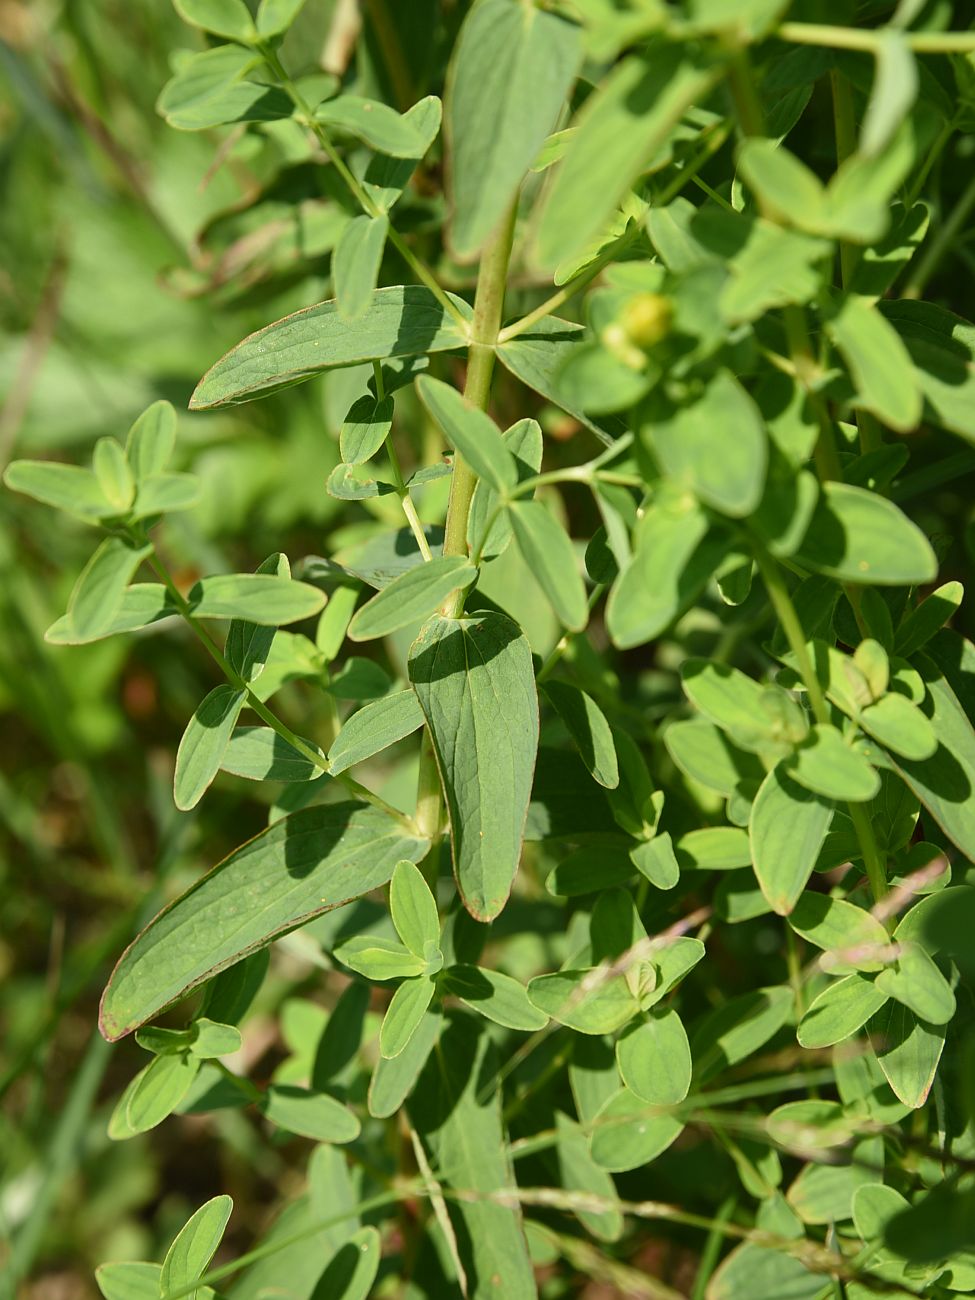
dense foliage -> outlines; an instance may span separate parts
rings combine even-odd
[[[4,147],[11,189],[48,205],[34,225],[8,212],[11,350],[0,435],[21,454],[7,465],[5,707],[20,714],[0,810],[17,849],[5,871],[27,1004],[10,1015],[11,1174],[1,1200],[11,1295],[39,1255],[80,1251],[106,1300],[582,1295],[763,1300],[975,1292],[975,877],[975,657],[961,601],[968,558],[964,480],[975,459],[975,327],[962,318],[974,264],[964,225],[975,203],[975,34],[944,0],[552,0],[362,0],[174,0],[178,17],[69,6],[33,49],[25,10],[4,57],[15,121]],[[103,1216],[72,1238],[70,1174],[88,1178]],[[151,145],[149,170],[106,125],[122,101]],[[54,1094],[45,1068],[77,1056],[102,982],[98,1037]],[[163,126],[143,126],[148,67]],[[52,932],[47,988],[31,936]],[[121,55],[133,32],[146,44],[145,66]]]

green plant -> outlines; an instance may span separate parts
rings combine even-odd
[[[973,134],[975,32],[951,30],[950,6],[691,0],[687,4],[484,1],[423,30],[449,31],[449,55],[417,49],[360,78],[406,110],[344,88],[287,43],[302,0],[176,0],[206,47],[179,57],[158,107],[177,130],[235,129],[228,148],[278,151],[314,172],[326,197],[297,237],[329,257],[333,297],[251,333],[206,372],[189,404],[197,412],[253,401],[329,371],[351,375],[329,494],[371,509],[367,529],[327,558],[272,555],[254,572],[204,576],[185,592],[165,565],[164,520],[197,504],[194,476],[170,470],[178,420],[168,401],[151,404],[122,441],[101,437],[89,468],[20,459],[5,474],[6,484],[104,532],[47,641],[69,647],[180,618],[222,675],[188,722],[175,758],[175,805],[193,810],[220,773],[275,784],[267,827],[162,909],[123,953],[102,997],[101,1032],[112,1041],[132,1032],[151,1057],[117,1100],[108,1133],[125,1140],[183,1113],[237,1107],[263,1116],[273,1134],[313,1140],[305,1190],[246,1254],[211,1267],[232,1207],[222,1194],[192,1215],[161,1264],[106,1262],[97,1277],[106,1300],[194,1296],[245,1270],[230,1296],[266,1288],[297,1296],[570,1294],[583,1273],[640,1297],[684,1294],[634,1265],[643,1221],[665,1222],[695,1249],[694,1298],[944,1295],[975,1290],[975,1063],[970,1048],[975,797],[975,647],[947,625],[963,600],[909,504],[964,469],[942,433],[975,443],[975,328],[922,294],[975,199],[970,182],[928,233],[939,156]],[[326,975],[331,1011],[268,1083],[229,1068],[276,939],[301,928]],[[381,793],[349,771],[380,756],[417,785],[406,809],[402,781]],[[445,195],[428,200],[441,134],[441,100],[414,92],[444,80]],[[403,39],[405,21],[378,5],[367,33],[386,47]],[[721,1200],[689,1205],[716,1160]],[[274,697],[299,681],[307,723]],[[557,315],[586,289],[584,327]],[[561,411],[582,431],[563,449],[558,439]],[[168,1010],[202,988],[194,1013]]]

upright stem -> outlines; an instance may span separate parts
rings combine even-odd
[[[842,163],[856,151],[856,132],[852,90],[849,80],[840,70],[834,68],[830,73],[830,81],[833,103],[834,131],[838,164]],[[858,253],[855,247],[845,240],[839,246],[842,287],[846,288],[851,281],[858,259]]]
[[[464,396],[482,410],[488,405],[495,352],[502,316],[506,282],[514,230],[516,210],[513,206],[483,256],[479,270],[471,331]],[[468,514],[477,479],[472,470],[457,453],[454,462],[447,513],[443,551],[444,555],[466,555]],[[415,820],[420,832],[433,842],[439,833],[442,813],[441,789],[431,735],[426,729],[420,757]],[[445,617],[458,617],[463,609],[463,592],[447,600],[442,612]]]

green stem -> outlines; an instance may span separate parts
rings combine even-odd
[[[326,759],[293,731],[259,699],[250,686],[234,670],[221,650],[193,615],[188,604],[154,549],[148,562],[166,587],[181,616],[221,670],[228,682],[237,689],[246,693],[248,707],[281,737],[323,773],[328,773],[348,789],[355,797],[373,805],[412,829],[409,819],[404,814],[345,773],[330,774]]]
[[[833,106],[834,130],[837,158],[840,165],[856,151],[856,130],[852,89],[849,79],[837,68],[830,71],[830,78]],[[858,261],[858,250],[844,239],[839,245],[841,276],[841,284],[845,289],[849,285]]]
[[[315,118],[313,111],[291,79],[274,50],[262,44],[257,47],[271,70],[300,113],[304,124],[311,129],[329,160],[365,213],[374,218],[383,214],[352,172],[336,149],[322,123]],[[459,307],[441,287],[432,271],[419,259],[399,233],[390,224],[386,238],[397,250],[419,281],[426,286],[466,334],[469,324]]]
[[[922,256],[914,273],[904,290],[903,297],[916,299],[920,297],[944,255],[958,238],[975,204],[975,176],[969,182],[951,212]]]
[[[760,137],[764,135],[764,114],[756,91],[746,49],[738,48],[732,52],[729,62],[729,87],[742,134],[746,137]]]
[[[793,43],[876,53],[884,38],[884,29],[873,30],[803,22],[785,22],[778,27],[776,34],[779,39]],[[975,32],[901,32],[900,34],[911,49],[918,53],[964,53],[975,50]]]
[[[559,640],[543,663],[536,676],[536,685],[544,682],[557,665],[579,633],[566,632]],[[589,595],[588,606],[590,613],[605,590],[605,584],[597,584]]]

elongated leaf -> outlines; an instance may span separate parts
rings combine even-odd
[[[502,553],[510,542],[513,533],[506,511],[498,511],[499,495],[484,479],[479,479],[472,499],[468,522],[468,542],[472,555],[490,559]],[[543,436],[539,424],[534,419],[524,419],[515,423],[501,434],[505,445],[515,460],[519,483],[539,473],[543,454]]]
[[[584,584],[569,537],[542,501],[515,501],[508,507],[508,515],[519,551],[564,626],[573,631],[582,631],[588,620],[588,606]]]
[[[417,956],[426,959],[427,944],[437,944],[440,937],[440,922],[435,899],[422,874],[412,862],[402,861],[396,865],[390,885],[390,910],[394,926],[402,942]]]
[[[195,584],[187,597],[194,617],[217,619],[240,619],[266,627],[275,627],[310,617],[320,611],[325,604],[325,594],[316,587],[271,573],[219,575],[204,578]]]
[[[334,300],[303,309],[248,336],[207,371],[190,400],[190,409],[205,409],[251,399],[305,380],[331,368],[355,365],[365,361],[414,356],[461,347],[466,341],[461,329],[432,293],[420,285],[375,290],[369,307],[352,330],[341,317]],[[457,299],[458,309],[465,314],[470,311]]]
[[[780,762],[766,777],[753,804],[749,824],[749,835],[755,873],[763,893],[774,910],[781,915],[789,914],[803,891],[815,865],[832,818],[833,806],[831,802],[801,787],[788,776]]]
[[[165,1296],[172,1292],[189,1286],[205,1272],[221,1241],[233,1208],[232,1197],[221,1195],[212,1199],[198,1209],[180,1231],[167,1252],[162,1267],[160,1279],[161,1294]]]
[[[158,915],[121,956],[102,998],[100,1027],[110,1041],[124,1036],[200,983],[308,920],[387,882],[397,860],[420,860],[429,847],[427,841],[404,831],[400,824],[380,811],[350,802],[307,808],[282,819],[229,856]]]
[[[383,981],[401,978],[409,979],[421,975],[424,971],[426,963],[423,957],[418,957],[402,944],[395,940],[381,935],[357,934],[347,939],[334,950],[335,957],[344,964],[371,980]]]
[[[474,406],[451,386],[428,376],[420,376],[415,383],[421,400],[453,446],[476,473],[500,493],[515,485],[518,479],[517,466],[493,420],[483,411]]]
[[[535,257],[542,266],[551,267],[583,248],[610,221],[617,206],[637,176],[661,149],[687,108],[705,94],[713,73],[696,64],[692,53],[680,46],[658,42],[645,57],[632,55],[623,60],[584,105],[573,121],[574,134],[545,202],[537,235]]]
[[[586,693],[567,683],[555,681],[545,684],[545,693],[562,719],[583,761],[593,777],[600,785],[612,789],[619,785],[620,774],[613,735],[605,716],[596,704]]]
[[[359,609],[349,625],[348,634],[352,641],[364,641],[384,636],[400,628],[414,624],[434,613],[453,593],[470,585],[477,576],[477,569],[462,556],[439,556],[400,575]]]
[[[820,1300],[823,1294],[822,1276],[808,1270],[800,1259],[781,1250],[775,1250],[750,1242],[745,1242],[731,1251],[722,1261],[712,1278],[707,1291],[708,1300],[754,1300],[763,1295],[778,1297],[782,1300]]]
[[[151,404],[134,422],[128,432],[126,442],[126,454],[133,473],[140,484],[144,481],[166,470],[174,449],[176,434],[176,414],[171,402],[161,400]]]
[[[91,470],[76,466],[46,461],[18,460],[10,463],[4,472],[3,481],[7,487],[42,503],[89,520],[112,517],[114,509],[105,497],[97,478]]]
[[[363,215],[353,218],[342,232],[332,258],[332,271],[339,314],[348,322],[360,319],[368,309],[378,282],[381,262],[389,227],[389,219],[385,215],[377,217]]]
[[[809,790],[826,798],[863,802],[872,799],[880,789],[879,775],[864,756],[847,744],[840,730],[828,724],[814,724],[808,736],[796,749],[792,759],[787,764],[788,775]]]
[[[124,590],[120,604],[110,624],[99,632],[82,637],[76,631],[67,613],[54,622],[45,634],[45,640],[54,645],[72,645],[85,644],[111,635],[141,629],[165,617],[178,615],[179,611],[164,586],[157,583],[139,583],[130,585]]]
[[[125,1138],[150,1130],[165,1120],[179,1105],[199,1071],[200,1061],[196,1058],[180,1053],[155,1057],[145,1069],[141,1071],[123,1093],[116,1111],[123,1110],[124,1124],[117,1127],[115,1114],[109,1126],[109,1136],[113,1138]]]
[[[450,817],[450,832],[455,875],[465,906],[478,920],[491,920],[503,909],[519,862],[538,742],[538,706],[529,644],[516,625],[502,613],[489,613],[482,616],[455,620],[434,617],[425,625],[410,652],[409,673],[429,727]]]
[[[357,1117],[338,1100],[328,1094],[290,1085],[276,1085],[268,1089],[261,1107],[268,1119],[288,1132],[323,1142],[342,1143],[353,1141],[359,1134],[361,1126]]]
[[[135,495],[135,481],[125,453],[120,443],[113,437],[103,437],[98,440],[95,446],[92,459],[92,467],[103,493],[115,512],[121,515],[131,508]]]
[[[908,352],[896,331],[870,301],[850,293],[845,299],[836,315],[826,322],[827,331],[846,362],[856,387],[852,405],[867,410],[895,429],[907,432],[920,421],[922,405],[921,389]]]
[[[536,1288],[518,1208],[490,1199],[515,1186],[501,1116],[499,1091],[489,1086],[497,1071],[496,1055],[488,1035],[475,1019],[467,1015],[451,1019],[437,1050],[430,1058],[408,1104],[409,1114],[443,1186],[483,1194],[483,1198],[450,1200],[447,1209],[455,1228],[471,1297],[496,1293],[508,1300],[535,1300]]]
[[[421,977],[406,980],[397,988],[389,1005],[380,1030],[380,1050],[382,1057],[393,1059],[404,1051],[417,1030],[432,1000],[436,985],[432,979]]]
[[[940,586],[906,614],[896,631],[895,652],[902,657],[908,657],[924,646],[958,610],[964,597],[964,588],[960,582],[952,581]]]
[[[556,120],[571,86],[581,57],[580,30],[553,13],[503,0],[489,0],[471,10],[460,31],[448,75],[446,99],[446,128],[449,161],[448,180],[452,204],[451,243],[455,255],[463,259],[477,253],[508,208],[524,176]]]
[[[394,1058],[379,1057],[370,1083],[368,1095],[369,1114],[376,1118],[387,1118],[398,1110],[411,1092],[440,1034],[443,1023],[443,1015],[438,1005],[431,1005],[401,1053]]]
[[[105,1300],[157,1300],[160,1295],[161,1264],[137,1261],[102,1263],[95,1271],[95,1280]]]
[[[258,10],[256,23],[258,32],[263,39],[280,35],[290,28],[306,0],[261,0]]]
[[[226,683],[213,689],[204,699],[190,720],[184,732],[177,752],[174,781],[174,796],[177,807],[186,812],[196,805],[220,769],[225,750],[247,696],[245,692]]]
[[[921,1020],[912,1010],[898,1001],[892,999],[871,1019],[870,1028],[880,1066],[889,1084],[899,1100],[913,1109],[921,1107],[927,1100],[944,1046],[946,1030],[944,1025],[934,1025]]]
[[[382,154],[407,159],[419,158],[425,150],[423,142],[409,120],[384,103],[351,95],[344,94],[318,105],[314,116],[327,127],[336,128],[359,139]]]
[[[415,156],[404,159],[381,154],[375,155],[369,160],[362,176],[363,185],[377,208],[383,212],[388,212],[400,198],[420,161],[426,154],[440,130],[442,115],[441,101],[433,94],[415,103],[403,116],[412,131],[417,142]]]
[[[231,666],[245,682],[251,683],[260,676],[269,657],[276,629],[235,617],[230,623],[225,644],[225,654]],[[274,575],[283,579],[291,579],[290,563],[282,553],[275,553],[267,558],[258,568],[257,573]]]
[[[780,1030],[788,1018],[793,1002],[792,989],[778,986],[757,990],[732,999],[708,1013],[695,1025],[691,1040],[695,1077],[699,1082],[722,1069],[735,1064],[756,1052]]]
[[[134,520],[141,520],[168,513],[190,509],[197,504],[200,497],[200,482],[194,475],[182,473],[160,473],[149,476],[140,482],[135,501],[129,516]]]
[[[423,724],[424,714],[414,691],[408,688],[367,704],[346,721],[329,752],[329,770],[336,774],[380,752],[416,730]]]
[[[584,1034],[601,1035],[614,1032],[629,1022],[642,1008],[623,977],[604,978],[601,971],[588,969],[566,970],[535,977],[528,986],[528,994],[532,1004],[547,1016]]]
[[[106,635],[113,626],[124,599],[125,590],[139,566],[152,552],[152,546],[135,547],[119,537],[110,537],[101,543],[78,577],[69,599],[67,615],[74,636],[81,641],[90,641]]]
[[[904,585],[931,582],[937,575],[937,560],[926,537],[893,502],[873,492],[846,483],[828,482],[823,485],[822,494],[804,539],[796,554],[800,562],[841,581],[880,585]]]
[[[380,401],[368,393],[356,401],[348,412],[340,430],[340,450],[343,462],[353,465],[361,464],[367,461],[378,452],[390,431],[394,410],[393,397],[387,397]]]
[[[509,1028],[528,1032],[542,1029],[547,1022],[547,1016],[533,1006],[523,985],[505,973],[469,965],[460,964],[450,967],[443,977],[443,987],[471,1008],[490,1020]]]
[[[607,626],[614,644],[624,650],[653,639],[666,629],[699,593],[726,551],[726,539],[720,532],[711,529],[708,518],[697,502],[685,494],[682,500],[667,498],[652,502],[646,509],[637,527],[633,558],[614,583],[607,604]]]
[[[261,66],[262,60],[254,51],[234,45],[221,45],[193,55],[180,65],[176,73],[164,87],[157,101],[157,110],[174,129],[190,131],[205,130],[231,123],[245,121],[271,121],[290,117],[295,109],[293,103],[282,89],[247,79],[247,74]]]
[[[561,1112],[556,1112],[557,1151],[561,1186],[567,1193],[575,1191],[611,1203],[618,1198],[612,1177],[593,1160],[584,1131],[579,1125]],[[581,1224],[593,1235],[602,1240],[615,1241],[622,1235],[624,1223],[622,1212],[614,1208],[602,1210],[577,1210],[577,1216]]]
[[[186,22],[218,35],[248,43],[256,37],[256,29],[243,0],[173,0],[177,11]]]
[[[381,1260],[381,1239],[377,1229],[371,1226],[360,1229],[338,1248],[316,1283],[314,1294],[336,1300],[367,1300],[372,1293]]]
[[[853,974],[831,984],[816,997],[803,1016],[797,1031],[797,1039],[802,1046],[812,1049],[830,1046],[850,1038],[882,1008],[887,1000],[887,995],[880,990],[873,981],[858,974]]]
[[[934,961],[920,945],[908,942],[900,943],[900,951],[895,964],[881,971],[875,979],[880,990],[910,1009],[919,1019],[933,1025],[946,1025],[955,1014],[956,1002],[951,986]]]
[[[884,149],[912,106],[917,95],[919,82],[916,61],[903,33],[889,28],[882,33],[876,49],[876,72],[861,130],[860,150],[865,156],[874,156]]]
[[[221,770],[251,780],[268,780],[286,782],[304,782],[319,778],[325,769],[325,759],[322,755],[322,766],[317,766],[270,727],[252,726],[238,728],[230,737],[220,761]]]

